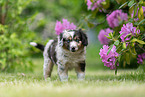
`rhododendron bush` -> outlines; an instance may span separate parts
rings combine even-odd
[[[122,64],[123,64],[124,67],[126,64],[133,65],[129,63],[131,63],[132,59],[135,60],[136,64],[137,65],[144,64],[145,56],[145,1],[143,0],[112,0],[114,1],[108,0],[86,0],[86,4],[88,8],[88,11],[92,12],[91,13],[93,18],[97,19],[99,18],[98,15],[101,14],[105,14],[106,16],[105,22],[101,22],[100,24],[107,25],[107,26],[99,31],[98,32],[98,39],[103,46],[104,47],[100,49],[100,53],[99,54],[101,59],[105,66],[109,67],[111,69],[115,69],[115,70],[117,74],[117,67]],[[97,27],[99,24],[92,22],[88,21],[90,20],[88,19],[85,20],[87,21],[89,25],[88,26],[90,27]],[[113,5],[114,3],[114,7]]]
[[[67,19],[63,19],[62,22],[64,23],[62,23],[59,21],[57,21],[55,27],[56,35],[58,35],[64,31],[62,30],[75,30],[76,29],[76,25],[74,25],[74,24],[69,22]]]

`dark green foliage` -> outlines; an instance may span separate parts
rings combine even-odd
[[[32,50],[38,52],[40,52],[36,49],[32,49],[34,48],[29,49],[29,42],[31,41],[35,41],[41,43],[46,43],[44,40],[49,40],[47,39],[56,37],[54,33],[54,28],[56,20],[60,20],[63,18],[65,18],[76,24],[77,24],[79,20],[82,16],[81,14],[88,11],[84,10],[86,9],[86,5],[84,1],[82,0],[69,0],[71,1],[65,0],[1,0],[0,3],[0,54],[0,71],[7,71],[11,72],[16,71],[27,71],[27,70],[32,68],[32,64],[28,56],[30,56]],[[40,38],[44,38],[42,42]],[[38,54],[34,54],[34,52],[32,53],[36,56]]]
[[[23,18],[22,19],[21,14],[24,8],[29,4],[31,0],[1,0],[0,3],[0,40],[0,71],[5,71],[14,72],[15,70],[18,71],[24,71],[31,70],[32,66],[32,64],[30,60],[28,58],[29,53],[30,53],[28,48],[29,43],[33,38],[35,35],[35,33],[30,31],[28,27],[28,20],[31,21],[31,17]]]
[[[83,0],[35,0],[31,2],[24,11],[24,12],[22,13],[31,15],[34,14],[41,15],[41,19],[34,25],[35,27],[34,31],[39,32],[37,33],[42,34],[47,27],[48,29],[48,33],[56,33],[54,32],[54,28],[56,21],[56,20],[60,20],[59,21],[63,19],[63,18],[67,19],[71,22],[75,23],[77,25],[79,22],[82,16],[83,13],[84,15],[87,11],[86,4]],[[49,38],[53,38],[52,35],[48,34]]]
[[[107,22],[107,15],[112,13],[114,10],[118,10],[119,9],[128,14],[128,21],[124,22],[126,21],[119,22],[119,26],[111,29],[115,30],[114,31],[113,33],[109,33],[108,36],[105,36],[111,41],[109,44],[110,47],[107,53],[108,55],[111,50],[113,45],[114,45],[117,47],[117,51],[120,55],[117,60],[120,64],[118,65],[122,68],[137,68],[139,65],[136,58],[139,56],[137,55],[144,53],[145,42],[145,38],[144,33],[145,35],[144,28],[145,22],[143,10],[142,6],[145,6],[145,1],[143,0],[109,0],[105,0],[106,3],[103,3],[108,7],[102,6],[105,10],[101,12],[98,11],[99,8],[97,8],[93,11],[92,12],[91,10],[89,15],[85,17],[85,19],[87,23],[89,28],[97,30],[96,31],[96,36],[102,28],[103,29],[110,27],[109,26]],[[134,27],[135,27],[141,31],[137,36],[131,34],[133,33],[126,35],[125,40],[128,36],[129,37],[131,38],[125,42],[121,41],[121,40],[120,36],[124,34],[123,32],[121,35],[119,33],[121,30],[121,26],[122,28],[123,24],[127,24],[128,23],[132,23]],[[136,21],[135,21],[133,20],[137,18],[140,20]],[[136,17],[136,13],[138,12],[138,15]],[[134,11],[134,15],[132,16],[131,16],[133,13]],[[126,43],[128,42],[129,44]],[[137,10],[138,8],[138,11]]]

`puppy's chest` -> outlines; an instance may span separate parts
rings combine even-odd
[[[63,60],[64,60],[69,63],[77,63],[82,61],[85,60],[85,55],[83,54],[63,54]]]
[[[70,56],[64,55],[62,59],[62,62],[64,66],[65,64],[68,68],[72,69],[71,68],[79,66],[77,65],[86,59],[84,57],[83,55],[68,55]]]
[[[74,67],[78,66],[78,63],[80,63],[85,60],[85,52],[83,51],[84,52],[73,53],[69,53],[62,50],[63,51],[58,51],[57,53],[57,57],[58,61],[59,61],[63,64],[61,65],[65,65],[71,68]]]

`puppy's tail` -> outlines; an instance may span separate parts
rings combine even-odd
[[[30,46],[31,45],[41,50],[42,51],[44,51],[45,46],[41,44],[34,42],[30,42]]]

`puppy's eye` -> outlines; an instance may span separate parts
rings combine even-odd
[[[77,42],[79,42],[79,39],[74,40]]]
[[[68,44],[70,41],[71,40],[67,40]]]

